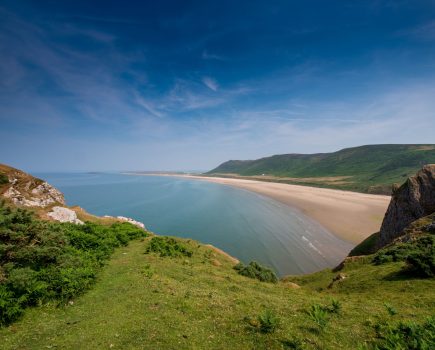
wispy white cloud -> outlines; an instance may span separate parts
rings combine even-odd
[[[0,108],[0,117],[19,118],[23,123],[27,119],[30,123],[39,118],[43,120],[52,115],[53,120],[63,118],[66,124],[74,122],[73,118],[87,118],[93,121],[106,124],[119,124],[133,118],[140,118],[146,116],[134,102],[134,84],[128,85],[123,82],[122,75],[127,73],[138,74],[129,67],[139,58],[136,52],[119,52],[114,45],[115,36],[92,28],[78,27],[73,24],[64,23],[57,26],[58,31],[53,31],[54,24],[34,24],[24,21],[16,15],[7,12],[3,14],[6,19],[1,25],[0,38],[0,50],[2,54],[2,63],[0,71],[3,80],[0,84],[2,104]],[[75,40],[89,39],[100,43],[89,50],[80,49],[58,40],[73,36]],[[34,101],[33,108],[27,108],[27,112],[21,107],[20,101]],[[146,80],[146,74],[143,74],[141,83]],[[50,103],[50,108],[44,107]]]
[[[74,167],[72,160],[83,161],[83,169],[154,169],[169,169],[210,168],[230,158],[256,158],[278,153],[333,151],[343,147],[372,143],[432,142],[435,128],[435,87],[431,79],[402,81],[401,89],[385,85],[356,98],[334,88],[322,88],[326,98],[319,99],[314,91],[322,84],[336,84],[338,80],[352,80],[356,85],[374,81],[361,79],[366,71],[361,69],[336,71],[327,80],[322,80],[329,71],[327,62],[312,59],[295,66],[283,67],[251,80],[228,82],[219,77],[220,84],[210,76],[214,72],[175,72],[164,76],[165,83],[156,88],[148,78],[141,49],[128,51],[118,49],[120,37],[99,30],[96,23],[111,19],[88,19],[86,28],[65,22],[55,34],[52,27],[46,24],[31,24],[9,13],[0,25],[0,119],[20,126],[12,132],[0,128],[0,143],[17,145],[13,155],[3,161],[12,160],[21,152],[24,160],[30,142],[43,150],[38,160],[49,169],[49,164],[65,164]],[[430,39],[433,25],[429,23],[413,32]],[[84,41],[85,45],[72,46],[61,39],[66,37]],[[204,50],[202,56],[203,60],[225,60]],[[20,134],[26,126],[32,131],[27,134]],[[141,69],[133,68],[138,61],[142,62]],[[210,65],[218,62],[201,62]]]
[[[136,103],[138,104],[151,114],[154,116],[161,118],[165,115],[155,107],[152,102],[147,101],[146,99],[136,94]]]
[[[219,86],[216,80],[210,77],[204,77],[203,76],[202,81],[206,87],[207,86],[210,89],[216,92],[218,90]]]

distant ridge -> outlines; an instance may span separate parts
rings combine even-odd
[[[236,177],[250,177],[258,180],[294,183],[306,185],[335,188],[370,193],[390,194],[392,184],[401,183],[408,177],[426,164],[435,163],[435,144],[385,144],[383,145],[367,145],[344,149],[330,153],[302,154],[288,154],[276,155],[255,160],[232,160],[225,162],[208,172],[209,175],[214,175]]]

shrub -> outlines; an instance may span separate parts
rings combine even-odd
[[[25,296],[23,296],[16,298],[13,292],[8,289],[4,284],[0,284],[0,326],[8,324],[12,322],[21,316],[24,311],[23,306],[26,300]]]
[[[386,263],[393,262],[404,261],[409,254],[414,248],[408,243],[399,243],[389,247],[382,249],[374,256],[373,261],[374,265],[381,265]]]
[[[374,256],[373,261],[374,264],[378,265],[390,262],[405,261],[407,264],[407,271],[422,277],[433,277],[435,274],[435,236],[431,235],[427,235],[418,238],[414,241],[407,243],[399,243],[381,250]]]
[[[301,350],[305,349],[305,347],[303,341],[298,338],[292,338],[294,339],[283,340],[282,343],[284,348],[286,349]]]
[[[394,325],[388,324],[378,324],[375,326],[377,334],[377,339],[370,344],[369,348],[379,350],[403,349],[416,350],[427,350],[435,348],[435,317],[431,317],[421,324],[418,324],[414,322],[401,322]]]
[[[331,307],[330,305],[329,310],[332,314],[333,313],[339,314],[341,309],[341,305],[340,301],[336,300],[337,299],[332,299],[331,302]]]
[[[147,248],[145,253],[156,253],[163,257],[177,257],[184,256],[191,257],[193,252],[173,238],[171,237],[153,237],[150,242]]]
[[[8,176],[2,173],[0,173],[0,185],[6,184],[10,182],[9,181]]]
[[[324,329],[326,326],[328,322],[328,312],[326,308],[325,307],[318,304],[313,304],[315,305],[311,305],[311,306],[307,313],[309,317],[313,320],[320,329]]]
[[[87,290],[95,280],[99,268],[111,254],[115,247],[125,244],[132,239],[147,235],[145,231],[127,223],[117,223],[109,227],[97,224],[89,223],[82,225],[76,225],[68,223],[53,223],[34,219],[30,211],[22,209],[12,209],[0,201],[0,326],[9,324],[18,318],[27,306],[36,305],[49,300],[65,301]]]
[[[279,319],[275,314],[275,313],[268,309],[266,309],[263,313],[258,316],[259,328],[261,332],[266,333],[271,333],[275,331],[279,324]]]
[[[277,283],[278,279],[274,271],[257,263],[257,262],[253,261],[246,265],[242,263],[237,264],[234,268],[239,274],[250,278],[257,279],[263,282]]]
[[[435,238],[432,236],[421,239],[421,246],[420,250],[412,252],[406,257],[406,261],[408,265],[410,271],[414,272],[417,275],[423,277],[431,277],[435,276]]]

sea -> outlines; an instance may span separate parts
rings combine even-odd
[[[208,244],[212,244],[245,263],[256,261],[273,269],[279,276],[309,273],[336,266],[348,253],[354,245],[340,239],[319,224],[296,209],[280,203],[270,198],[242,189],[226,185],[174,176],[151,176],[129,175],[117,173],[40,173],[35,175],[45,180],[63,192],[68,206],[78,205],[94,215],[125,216],[143,222],[147,229],[159,235],[167,235],[193,239]]]

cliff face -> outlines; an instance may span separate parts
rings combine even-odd
[[[378,242],[378,249],[390,243],[396,238],[401,235],[402,231],[412,222],[424,216],[430,215],[435,212],[435,164],[430,164],[423,167],[416,175],[411,177],[401,186],[393,190],[392,198],[382,224]]]
[[[51,205],[65,205],[64,197],[62,193],[48,183],[34,177],[20,170],[4,165],[0,164],[0,173],[5,177],[7,177],[8,181],[0,186],[0,193],[3,197],[7,198],[16,205],[20,206],[44,208]]]

